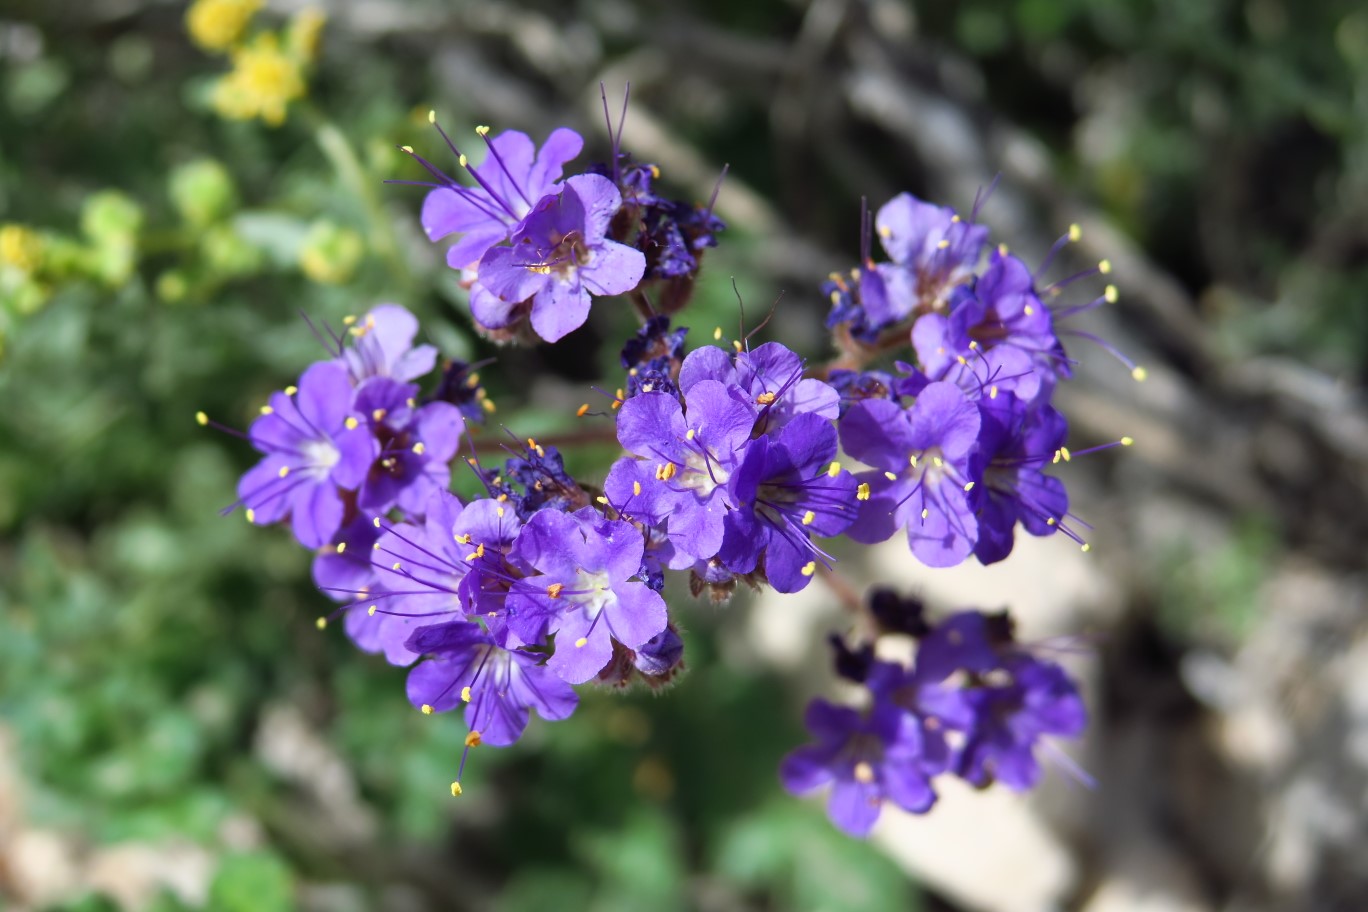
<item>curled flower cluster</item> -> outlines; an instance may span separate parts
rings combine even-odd
[[[415,344],[417,321],[399,305],[380,305],[327,341],[330,355],[272,398],[246,436],[264,457],[239,483],[240,502],[253,523],[289,522],[300,544],[316,550],[314,580],[339,605],[333,613],[359,648],[410,669],[407,696],[425,714],[462,708],[469,731],[461,769],[473,747],[515,743],[535,712],[548,721],[570,716],[582,684],[664,686],[685,666],[679,619],[664,597],[668,572],[686,573],[691,593],[723,602],[741,583],[792,594],[834,568],[830,538],[869,544],[905,533],[912,554],[928,567],[1001,560],[1011,551],[1015,529],[1072,536],[1065,485],[1044,468],[1069,458],[1066,421],[1049,401],[1058,381],[1071,374],[1057,322],[1072,312],[1046,306],[1067,281],[1043,289],[1020,261],[1000,249],[981,264],[987,229],[903,194],[879,210],[873,224],[891,260],[830,279],[836,361],[816,368],[777,341],[751,346],[748,338],[685,350],[688,329],[670,321],[687,303],[705,251],[723,227],[711,210],[657,196],[659,170],[618,149],[619,122],[609,164],[565,177],[584,141],[570,129],[555,130],[539,149],[526,134],[477,128],[489,154],[474,166],[437,127],[471,182],[457,181],[406,148],[432,175],[420,222],[431,240],[450,240],[446,263],[460,273],[477,327],[497,341],[560,340],[586,322],[594,297],[627,295],[643,322],[621,351],[625,379],[604,413],[580,406],[579,417],[611,417],[623,452],[600,482],[573,478],[556,447],[527,438],[499,465],[482,464],[473,434],[495,409],[471,364],[438,361],[435,348]],[[912,604],[883,592],[859,610],[883,633],[916,637],[920,647],[912,667],[874,660],[873,644],[837,642],[837,672],[869,692],[864,711],[814,701],[807,720],[817,743],[789,756],[781,778],[795,793],[832,783],[831,817],[851,834],[867,833],[885,799],[916,813],[931,807],[933,777],[949,771],[981,786],[997,779],[1018,790],[1036,782],[1035,747],[1041,735],[1077,735],[1085,717],[1075,689],[1061,669],[1015,641],[1005,617],[965,611],[933,625]],[[453,463],[474,473],[484,493],[464,501],[448,490]],[[417,380],[435,373],[426,395]]]
[[[917,640],[915,659],[910,665],[876,659],[872,642],[852,646],[839,636],[831,637],[837,674],[864,689],[867,706],[862,711],[817,699],[808,705],[805,723],[815,742],[790,752],[781,765],[781,778],[787,790],[800,795],[829,784],[828,815],[838,827],[856,837],[868,834],[887,801],[910,813],[926,813],[937,799],[932,780],[943,774],[955,775],[980,788],[997,781],[1018,792],[1034,787],[1041,773],[1035,750],[1047,736],[1075,737],[1084,730],[1087,714],[1076,685],[1059,665],[1014,640],[1012,622],[1006,613],[958,612],[932,625],[925,620],[921,602],[877,589],[870,595],[869,612],[880,624],[880,635],[910,635]]]

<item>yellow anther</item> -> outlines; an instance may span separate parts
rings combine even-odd
[[[285,387],[284,392],[287,396],[293,396],[298,392],[298,388],[293,385]]]
[[[359,420],[353,416],[346,419],[344,423],[345,427],[349,430],[353,430],[359,426]]]
[[[975,486],[975,482],[971,481],[964,485],[963,489],[966,493],[971,491]]]
[[[1008,246],[1004,243],[1000,243],[997,248],[999,255],[1004,257],[1008,255],[1009,250]]]
[[[915,453],[911,453],[913,454],[909,454],[909,464],[914,468],[917,466],[919,459],[918,455]]]
[[[633,481],[633,491],[634,495],[640,495],[642,489],[639,481]]]
[[[713,339],[716,341],[721,339],[723,334],[723,329],[719,326],[714,329],[713,335]]]
[[[496,508],[497,517],[502,518],[505,514],[505,508],[501,506]]]
[[[414,155],[414,150],[411,146],[407,145],[401,146],[401,150],[407,154]]]
[[[810,577],[816,573],[816,565],[815,561],[810,561],[802,567],[800,572],[803,576]]]
[[[975,340],[971,340],[968,346],[971,350],[975,351],[979,348],[979,344]]]
[[[690,428],[686,433],[686,439],[691,441],[695,438],[696,434],[696,429]]]
[[[319,617],[316,621],[316,627],[320,630],[324,630],[327,626],[327,617]]]
[[[815,511],[809,510],[804,513],[801,521],[803,525],[811,525],[815,520]]]
[[[1067,447],[1061,447],[1059,451],[1062,457],[1065,462],[1069,462],[1071,459],[1071,453]]]
[[[496,410],[496,406],[492,399],[484,398],[481,403],[483,409],[490,413],[494,413]]]
[[[357,318],[355,315],[348,315],[344,316],[342,321],[345,326],[350,326],[356,322]]]
[[[1081,551],[1084,553],[1090,552],[1091,548],[1090,544],[1084,543],[1081,547]]]
[[[476,372],[472,372],[467,378],[466,383],[467,387],[472,388],[472,389],[478,386],[480,381],[480,375]]]
[[[590,407],[589,403],[584,403],[577,409],[576,414],[577,417],[584,417],[588,412]]]
[[[838,290],[834,290],[830,293],[829,298],[832,304],[837,304],[840,302],[841,296],[840,292]]]
[[[367,615],[373,617],[376,613],[378,609],[378,605],[372,605],[368,607],[367,611]]]
[[[1117,287],[1114,285],[1110,284],[1105,287],[1103,297],[1107,303],[1115,303],[1118,299],[1119,293]]]
[[[453,781],[450,788],[452,797],[460,797],[463,791],[459,781]]]
[[[1029,305],[1025,305],[1024,310],[1025,315],[1030,316],[1034,315],[1034,310],[1033,306]]]
[[[897,476],[896,474],[890,471],[885,471],[884,475],[886,479],[891,481],[896,480]]]
[[[962,354],[957,357],[957,362],[962,365],[967,366],[968,362],[966,358]]]
[[[942,250],[948,248],[950,244],[949,240],[945,239],[941,239],[937,244],[937,248]]]
[[[857,489],[857,500],[864,501],[869,500],[871,494],[870,485],[867,483],[861,483]]]
[[[424,703],[421,707],[421,712],[426,715],[431,715],[433,712],[433,707],[429,704]]]
[[[468,686],[464,686],[461,691],[460,696],[461,702],[467,703],[471,702],[472,696],[471,688]]]
[[[289,473],[289,467],[283,465],[278,472],[278,477],[283,478],[287,477]]]
[[[376,516],[373,520],[374,527],[379,528],[381,527],[382,518],[380,516]]]
[[[1054,452],[1052,460],[1052,464],[1057,464],[1061,461],[1062,455],[1059,449]]]
[[[564,585],[560,583],[553,583],[547,587],[546,591],[548,596],[553,599],[559,599],[564,588]]]
[[[999,392],[999,388],[994,384],[989,391],[989,399],[996,399]]]
[[[274,411],[272,407],[268,405],[265,405],[260,408],[260,414],[265,415],[271,415]]]
[[[1112,270],[1112,265],[1109,260],[1105,259],[1098,262],[1098,272],[1104,275],[1109,274]]]
[[[607,497],[603,496],[599,496],[595,498],[597,503],[604,505],[608,505],[609,501]]]
[[[482,137],[484,137],[488,135],[490,131],[490,127],[486,125],[480,125],[475,128],[476,134]]]
[[[336,553],[341,554],[345,552],[347,546],[347,542],[339,542],[336,547]]]
[[[923,520],[927,519],[929,516],[929,508],[923,508],[920,515]]]
[[[1078,242],[1081,238],[1081,227],[1075,223],[1069,226],[1068,233],[1068,238],[1070,242]]]
[[[855,766],[853,771],[854,777],[858,782],[866,784],[873,782],[875,779],[875,772],[869,763],[864,761],[860,761]]]
[[[826,474],[833,478],[838,476],[842,468],[839,461],[833,461],[829,467]]]
[[[202,411],[197,411],[195,417],[197,423],[201,426],[206,426],[208,423],[208,417],[206,413]]]
[[[877,228],[878,235],[883,238],[888,238],[892,236],[892,231],[890,227],[886,225],[882,225]]]
[[[245,511],[245,517],[249,523],[253,523],[255,520],[255,511],[250,508]]]
[[[1128,436],[1124,436],[1119,440],[1120,444],[1124,447],[1128,447],[1134,445],[1134,439]]]
[[[1057,519],[1053,517],[1048,517],[1046,523],[1049,526],[1053,526],[1057,524]]]
[[[460,167],[464,168],[468,166],[468,161],[467,157],[463,154],[458,156],[458,163]]]
[[[957,214],[953,214],[951,220],[952,223],[957,223],[961,222],[961,217]]]
[[[436,121],[436,115],[435,110],[431,109],[428,112],[428,122],[435,125]]]
[[[581,637],[576,640],[574,644],[576,648],[582,648],[587,645],[588,641],[586,637]]]
[[[649,166],[649,168],[653,179],[659,179],[661,172],[658,166],[653,164]]]
[[[743,351],[743,343],[739,340],[733,340],[732,345],[736,352],[739,353]]]
[[[415,454],[422,455],[425,451],[425,447],[422,442],[418,442],[413,445],[412,450]]]
[[[944,463],[943,459],[939,456],[934,456],[932,459],[933,465],[938,468],[943,467]]]
[[[466,747],[471,748],[478,747],[482,742],[482,738],[481,733],[477,730],[471,729],[465,738],[465,743]]]
[[[1131,371],[1133,379],[1138,382],[1143,382],[1147,377],[1147,371],[1144,367],[1138,366]]]
[[[458,543],[465,544],[469,544],[472,538],[469,533],[464,533],[460,534],[454,534],[454,540]]]

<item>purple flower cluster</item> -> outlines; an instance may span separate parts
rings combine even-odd
[[[837,587],[829,538],[870,545],[903,533],[914,556],[929,567],[1002,560],[1012,551],[1015,532],[1068,534],[1068,494],[1046,466],[1069,458],[1066,421],[1050,402],[1057,383],[1071,373],[1056,324],[1061,312],[1022,261],[999,249],[981,270],[988,229],[903,193],[867,222],[862,267],[827,283],[837,359],[815,369],[779,342],[684,348],[688,330],[671,319],[689,300],[704,254],[724,227],[711,210],[658,196],[659,170],[620,151],[618,123],[609,164],[565,176],[584,141],[572,130],[556,129],[539,149],[525,133],[477,131],[489,147],[483,163],[472,165],[438,126],[472,183],[458,182],[415,155],[432,176],[421,222],[431,240],[451,239],[446,262],[462,275],[476,323],[495,340],[561,340],[586,322],[593,297],[629,295],[642,325],[621,350],[625,379],[603,414],[623,451],[600,484],[573,476],[556,446],[511,437],[501,464],[480,461],[495,445],[471,434],[495,412],[472,363],[438,360],[433,346],[416,344],[418,321],[399,305],[382,304],[325,341],[330,354],[269,402],[246,436],[264,456],[239,482],[239,498],[253,524],[289,523],[300,544],[316,551],[312,574],[343,626],[358,647],[405,668],[409,701],[425,715],[462,709],[468,730],[461,771],[475,746],[514,744],[533,716],[560,721],[575,712],[580,684],[665,686],[684,668],[684,639],[665,598],[667,571],[687,572],[691,592],[722,602],[741,584],[797,593],[822,572]],[[863,626],[918,641],[916,660],[908,667],[876,658],[874,643],[834,640],[837,673],[865,689],[863,710],[815,700],[806,714],[814,742],[791,753],[781,768],[785,787],[800,794],[830,784],[830,817],[847,833],[866,834],[886,801],[917,814],[933,806],[935,777],[949,773],[973,783],[1027,789],[1040,777],[1035,750],[1044,737],[1078,735],[1086,718],[1076,687],[1059,666],[1015,641],[1007,616],[967,611],[930,624],[918,602],[876,590]],[[463,499],[450,491],[453,465],[469,472],[479,494]],[[889,260],[875,264],[868,250],[876,233]],[[426,395],[417,381],[435,373]]]
[[[651,185],[660,172],[654,165],[633,164],[630,155],[619,151],[615,135],[612,166],[596,165],[584,173],[563,178],[565,166],[582,151],[583,137],[566,127],[554,131],[539,150],[526,134],[511,130],[490,138],[487,126],[476,129],[489,147],[485,162],[473,166],[439,126],[438,130],[474,184],[462,184],[419,156],[413,155],[434,178],[422,209],[422,225],[430,240],[456,239],[447,252],[447,264],[461,273],[476,324],[495,339],[515,339],[525,325],[546,342],[556,342],[584,324],[593,298],[643,291],[643,280],[660,288],[660,308],[667,313],[682,307],[689,297],[704,248],[716,245],[716,236],[725,226],[710,210],[657,196]]]
[[[942,774],[955,775],[981,788],[998,781],[1018,792],[1034,787],[1041,774],[1035,751],[1045,737],[1077,737],[1086,725],[1086,711],[1075,684],[1060,666],[1015,641],[1008,616],[964,610],[929,626],[916,600],[903,600],[887,590],[873,593],[870,612],[893,623],[893,632],[916,636],[918,649],[911,666],[875,659],[872,643],[853,648],[833,636],[838,675],[864,688],[866,708],[859,710],[816,699],[809,704],[805,723],[815,742],[790,752],[781,765],[781,780],[788,791],[802,795],[829,784],[828,815],[839,828],[854,836],[867,836],[887,801],[910,813],[928,812],[937,798],[932,781]]]

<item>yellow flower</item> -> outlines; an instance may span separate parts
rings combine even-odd
[[[186,27],[193,41],[207,52],[224,52],[237,42],[252,18],[262,5],[262,0],[196,0],[186,12]]]
[[[0,263],[14,268],[25,276],[35,274],[42,262],[43,246],[42,239],[35,231],[25,226],[11,223],[0,226]]]
[[[306,86],[298,61],[280,50],[278,36],[272,33],[259,34],[251,44],[235,49],[232,53],[233,70],[222,78],[214,89],[213,106],[222,116],[233,119],[247,119],[258,117],[274,127],[284,122],[289,102],[305,96]]]
[[[326,20],[325,14],[317,8],[307,7],[296,14],[291,20],[287,30],[287,44],[291,53],[302,63],[311,63],[317,58],[321,32]]]

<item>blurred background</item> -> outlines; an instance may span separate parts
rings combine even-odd
[[[142,0],[5,0],[0,13],[0,909],[87,912],[110,910],[809,910],[1283,912],[1368,909],[1368,636],[1364,568],[1368,529],[1368,9],[1350,0],[830,0],[499,2],[492,0],[270,0],[238,39],[254,3]],[[585,163],[608,155],[598,84],[615,104],[631,82],[625,144],[680,197],[707,200],[724,162],[731,166],[716,206],[731,227],[708,259],[692,314],[695,337],[783,298],[765,337],[826,357],[819,282],[859,256],[859,197],[876,206],[901,189],[962,210],[999,174],[982,219],[1031,263],[1073,222],[1083,230],[1052,277],[1109,258],[1121,296],[1087,325],[1148,368],[1144,384],[1095,346],[1074,345],[1082,366],[1059,395],[1077,449],[1130,434],[1137,444],[1062,466],[1078,514],[1094,524],[1088,555],[1060,538],[1023,541],[1004,565],[927,571],[899,543],[844,555],[854,585],[891,582],[924,595],[934,609],[1012,607],[1027,638],[1076,637],[1093,723],[1085,742],[1060,747],[1099,781],[1090,792],[1055,767],[1034,796],[952,788],[925,819],[888,812],[870,842],[847,840],[825,821],[820,803],[785,797],[774,769],[798,742],[803,702],[829,685],[822,635],[843,625],[836,597],[816,584],[797,597],[740,597],[721,609],[676,590],[670,601],[688,632],[689,675],[663,695],[588,692],[571,722],[533,725],[516,749],[477,751],[460,801],[448,797],[465,730],[457,718],[416,714],[403,698],[404,673],[313,624],[326,609],[289,534],[219,515],[254,456],[243,442],[196,426],[197,409],[238,428],[321,352],[300,315],[334,324],[384,299],[405,303],[448,357],[498,357],[481,376],[518,437],[566,431],[590,385],[618,386],[617,350],[632,320],[604,309],[558,349],[494,350],[473,336],[455,278],[417,228],[421,190],[380,181],[422,177],[397,143],[447,162],[427,109],[462,136],[481,123],[543,135],[562,123],[586,134]],[[588,478],[604,472],[612,451],[578,448],[570,462]]]

